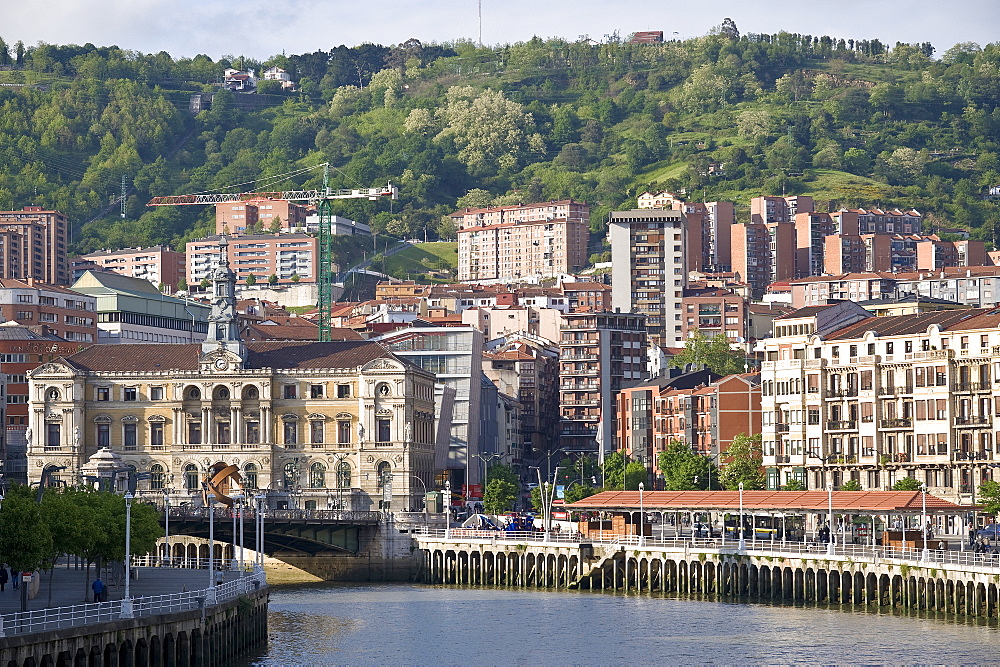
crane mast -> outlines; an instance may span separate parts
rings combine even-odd
[[[390,183],[384,187],[349,189],[330,189],[329,184],[329,163],[323,163],[323,188],[316,190],[295,190],[264,192],[222,193],[184,195],[153,197],[146,206],[209,205],[268,199],[274,200],[314,202],[317,206],[319,221],[318,245],[319,249],[317,276],[318,285],[319,341],[330,341],[334,278],[333,263],[333,201],[343,199],[362,199],[377,200],[383,197],[398,199],[398,189]]]

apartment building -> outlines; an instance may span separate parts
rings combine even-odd
[[[685,340],[697,330],[708,337],[721,335],[729,339],[732,344],[745,343],[749,338],[748,326],[749,320],[747,309],[748,303],[745,298],[727,289],[697,285],[686,287],[682,299],[682,335]]]
[[[574,272],[587,265],[587,245],[589,238],[589,207],[583,203],[566,200],[518,207],[494,207],[483,209],[467,209],[451,214],[458,227],[458,273],[460,282],[477,282],[482,281],[503,282],[532,277],[551,277]]]
[[[615,416],[615,397],[625,384],[646,378],[647,357],[647,329],[644,315],[617,313],[570,313],[563,316],[560,342],[560,408],[562,423],[560,446],[569,449],[597,451],[602,459],[606,450],[610,451],[616,431]]]
[[[743,281],[750,285],[751,292],[756,296],[763,294],[771,283],[789,280],[795,277],[795,248],[796,238],[794,225],[785,223],[750,223],[733,225],[730,229],[731,235],[731,253],[734,273]]]
[[[916,243],[916,271],[935,271],[943,268],[977,266],[984,266],[991,263],[986,253],[984,242],[972,240],[946,241],[939,240],[935,237],[927,237]]]
[[[500,393],[513,397],[520,403],[520,434],[522,439],[520,445],[524,458],[536,459],[548,452],[558,441],[559,431],[559,421],[550,417],[559,413],[559,349],[546,340],[528,335],[511,335],[494,349],[484,352],[483,372],[497,387]]]
[[[34,328],[38,333],[56,337],[69,342],[91,344],[97,341],[96,299],[62,286],[44,283],[30,278],[25,281],[10,279],[0,279],[0,314],[3,320]]]
[[[175,288],[182,279],[187,279],[186,264],[186,257],[184,253],[172,250],[169,246],[158,245],[156,246],[100,251],[80,256],[71,262],[74,281],[78,279],[88,270],[97,270],[112,271],[119,274],[147,280],[154,285],[164,285],[171,289]]]
[[[565,298],[570,312],[605,312],[611,309],[611,286],[597,282],[563,282],[559,288]]]
[[[995,309],[949,310],[891,317],[871,317],[854,303],[801,309],[775,321],[775,336],[760,343],[766,359],[761,370],[764,454],[769,488],[776,488],[793,478],[814,489],[855,480],[866,489],[887,489],[902,477],[913,477],[927,485],[929,493],[965,504],[971,501],[974,486],[994,477],[995,442],[1000,433],[1000,316]]]
[[[738,434],[755,435],[761,432],[760,374],[743,374],[721,377],[701,371],[676,377],[662,379],[621,390],[617,400],[618,441],[629,455],[648,463],[655,474],[661,472],[657,465],[658,456],[674,440],[687,444],[696,452],[706,456],[716,457],[727,451]]]
[[[873,300],[890,300],[910,294],[953,302],[976,307],[991,307],[1000,306],[1000,266],[982,267],[948,267],[935,272],[887,273],[852,273],[828,276],[815,276],[789,281],[792,296],[791,305],[797,308],[821,305],[840,300],[864,301]]]
[[[675,204],[684,204],[684,200],[674,194],[667,191],[651,192],[647,191],[637,196],[637,208],[642,209],[676,209]]]
[[[244,282],[252,274],[257,282],[267,282],[271,276],[276,276],[278,284],[317,282],[318,249],[317,238],[299,233],[282,234],[258,234],[230,237],[229,244],[232,268],[236,272],[238,281]],[[187,243],[186,247],[188,274],[188,284],[193,286],[210,277],[210,273],[216,266],[220,256],[219,244],[220,236],[213,236]]]
[[[21,211],[0,211],[0,278],[32,279],[58,285],[68,285],[71,280],[67,256],[67,249],[69,228],[67,215],[57,211],[46,210],[39,206],[25,206]]]
[[[284,200],[262,198],[216,204],[216,234],[242,235],[251,230],[268,231],[276,218],[280,218],[280,230],[288,230],[305,226],[309,209],[305,206]]]
[[[686,244],[688,267],[690,271],[717,273],[731,271],[732,261],[730,248],[731,238],[730,227],[736,223],[735,205],[730,202],[687,202],[671,193],[664,191],[656,193],[645,192],[637,197],[637,205],[638,209],[664,209],[679,210],[684,213],[686,224]]]
[[[870,209],[842,209],[831,214],[841,229],[846,230],[850,233],[865,234],[920,234],[922,227],[922,214],[915,210],[885,209],[874,208]]]
[[[893,264],[892,237],[888,235],[831,234],[823,238],[823,249],[818,259],[822,264],[822,270],[808,275],[818,275],[825,274],[836,275],[859,272],[886,272],[894,270]]]
[[[650,340],[660,347],[678,347],[683,345],[682,306],[683,291],[687,278],[687,268],[685,256],[685,228],[683,211],[645,209],[611,212],[608,236],[611,244],[612,262],[612,307],[618,312],[643,314]]]
[[[751,212],[750,223],[760,224],[793,223],[797,213],[814,211],[814,202],[811,196],[760,196],[751,199]]]

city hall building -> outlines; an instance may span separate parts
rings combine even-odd
[[[85,481],[81,470],[98,450],[109,449],[120,456],[123,466],[139,473],[139,494],[169,492],[174,503],[189,501],[199,505],[202,482],[215,472],[233,464],[241,470],[243,488],[267,495],[270,508],[400,510],[423,507],[423,488],[434,480],[434,375],[394,355],[379,343],[367,341],[241,341],[237,321],[234,272],[229,267],[226,237],[222,238],[220,263],[212,274],[215,297],[206,342],[191,344],[97,346],[48,362],[31,373],[28,442],[29,481],[37,482],[48,467],[50,478],[73,484]]]

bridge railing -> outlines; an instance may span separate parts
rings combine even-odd
[[[204,558],[169,557],[146,554],[141,556],[133,556],[132,567],[174,568],[179,569],[208,569],[210,559]],[[240,570],[238,560],[215,558],[213,568],[218,571],[236,571]],[[254,571],[255,564],[251,556],[244,559],[243,569],[248,572]]]
[[[385,519],[385,513],[380,511],[340,510],[274,509],[265,509],[262,513],[266,520],[309,520],[355,522],[362,522],[366,523],[379,522]],[[202,519],[207,521],[209,517],[209,507],[171,507],[169,513],[170,519]],[[235,512],[238,517],[238,510],[216,506],[214,510],[214,517],[217,522],[223,519],[232,519]],[[253,518],[257,512],[250,507],[243,509],[244,518]]]
[[[233,599],[267,584],[263,569],[255,568],[248,576],[235,579],[211,588],[168,594],[137,597],[131,600],[131,611],[126,600],[91,603],[13,613],[0,616],[0,637],[27,634],[118,620],[122,618],[133,618],[191,610]]]
[[[701,550],[738,553],[739,543],[737,539],[674,537],[661,538],[617,535],[611,534],[583,536],[577,531],[550,532],[547,537],[542,531],[501,531],[454,528],[446,530],[425,528],[414,533],[432,538],[460,542],[470,540],[489,540],[493,542],[581,544],[619,545],[623,547],[638,547]],[[904,548],[888,546],[868,546],[848,544],[834,544],[831,552],[826,543],[770,540],[745,540],[745,553],[822,556],[829,555],[862,559],[889,559],[921,564],[935,564],[1000,569],[1000,555],[976,553],[969,551]]]

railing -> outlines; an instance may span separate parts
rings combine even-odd
[[[880,423],[881,428],[887,429],[902,428],[912,428],[912,420],[907,418],[892,418],[890,419],[882,419]]]
[[[352,522],[380,522],[384,517],[384,513],[377,511],[362,511],[327,509],[304,510],[300,509],[265,509],[263,513],[267,519],[276,520],[326,520]],[[209,520],[208,508],[204,507],[193,508],[187,507],[170,507],[170,519],[198,519]],[[214,511],[216,521],[223,518],[231,519],[233,515],[233,509],[216,507]],[[256,512],[252,507],[248,507],[243,509],[245,517],[252,517]]]
[[[990,424],[990,420],[988,418],[980,416],[973,416],[969,417],[955,417],[955,425],[961,427],[968,427],[985,426]]]
[[[138,597],[131,600],[131,613],[129,613],[127,600],[92,603],[14,613],[0,616],[0,637],[27,634],[118,620],[122,618],[150,616],[196,609],[236,598],[267,584],[263,569],[256,568],[247,576],[234,579],[212,588],[170,594]]]
[[[856,429],[856,420],[839,420],[837,421],[827,421],[827,430],[852,430]]]
[[[425,529],[414,531],[416,536],[460,542],[472,539],[496,542],[577,544],[581,543],[613,546],[618,548],[643,546],[647,548],[704,550],[719,553],[737,553],[739,540],[731,535],[725,537],[699,538],[689,536],[667,537],[641,537],[633,535],[624,536],[610,533],[584,536],[576,531],[550,531],[546,537],[545,531],[502,531],[461,529]],[[916,563],[935,563],[987,568],[1000,572],[1000,555],[948,550],[871,546],[836,543],[830,555],[853,559],[887,560],[906,561]],[[792,541],[752,538],[748,535],[745,542],[747,554],[814,555],[828,555],[827,543],[808,541]],[[919,530],[913,530],[913,539],[919,539]],[[931,538],[927,544],[934,544],[937,540]]]

